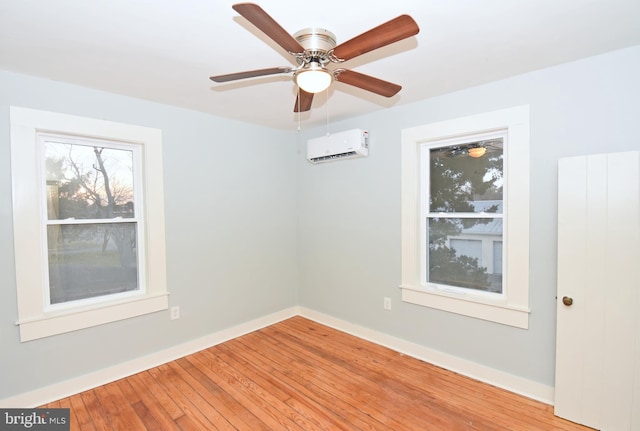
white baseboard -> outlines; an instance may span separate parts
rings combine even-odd
[[[11,397],[0,400],[0,405],[4,408],[32,408],[88,390],[152,368],[254,331],[300,314],[298,307],[292,307],[287,309],[196,339],[170,348],[107,368],[102,370]]]
[[[339,319],[316,311],[301,307],[299,311],[299,315],[322,324],[389,348],[393,350],[469,377],[550,405],[554,404],[554,388],[543,384],[510,374],[416,344]]]
[[[490,368],[379,332],[303,307],[292,307],[167,349],[95,372],[22,394],[0,400],[0,405],[4,408],[24,408],[35,407],[85,391],[152,368],[276,323],[291,317],[298,315],[419,359],[475,379],[525,396],[552,405],[554,397],[554,388]]]

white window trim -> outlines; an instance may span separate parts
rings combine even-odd
[[[511,108],[402,130],[401,157],[402,256],[402,300],[407,302],[525,329],[528,328],[529,311],[529,106]],[[467,295],[430,288],[421,278],[421,260],[422,252],[420,202],[420,148],[423,143],[506,129],[508,136],[508,146],[505,150],[505,175],[507,182],[505,197],[504,245],[505,249],[504,262],[506,273],[503,285],[504,295],[497,297],[490,295]]]
[[[10,107],[14,239],[18,308],[18,322],[21,342],[27,341],[168,309],[168,296],[166,280],[166,264],[162,159],[162,138],[160,130],[138,126],[17,107]],[[40,167],[37,133],[46,132],[141,144],[142,151],[146,231],[144,240],[146,244],[146,287],[139,295],[61,310],[46,311],[44,287],[46,283],[47,259],[42,227],[42,202],[39,198],[42,178]]]

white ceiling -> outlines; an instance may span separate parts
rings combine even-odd
[[[353,59],[341,66],[402,85],[402,92],[390,99],[336,82],[328,92],[316,95],[311,111],[298,116],[293,113],[295,90],[290,75],[269,76],[222,84],[213,83],[208,76],[270,67],[295,65],[291,56],[235,12],[230,0],[0,0],[0,69],[38,76],[173,105],[262,125],[292,130],[298,127],[298,120],[306,127],[416,101],[533,70],[617,49],[640,44],[640,0],[396,0],[383,2],[334,0],[312,2],[287,0],[259,0],[259,5],[290,34],[307,27],[321,27],[332,31],[340,43],[401,14],[410,14],[422,29],[418,35]]]

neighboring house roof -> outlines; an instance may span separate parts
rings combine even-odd
[[[471,227],[462,230],[462,234],[469,235],[469,234],[478,235],[496,235],[501,236],[503,232],[503,218],[495,218],[486,223],[478,223]],[[497,211],[490,211],[493,213],[503,214],[503,200],[485,200],[483,201],[476,201],[470,202],[473,206],[476,212],[482,212],[492,208],[494,205],[498,207]]]

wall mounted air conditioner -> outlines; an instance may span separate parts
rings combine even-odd
[[[354,129],[308,140],[307,145],[307,159],[312,163],[317,163],[348,159],[368,156],[368,132],[360,129]]]

